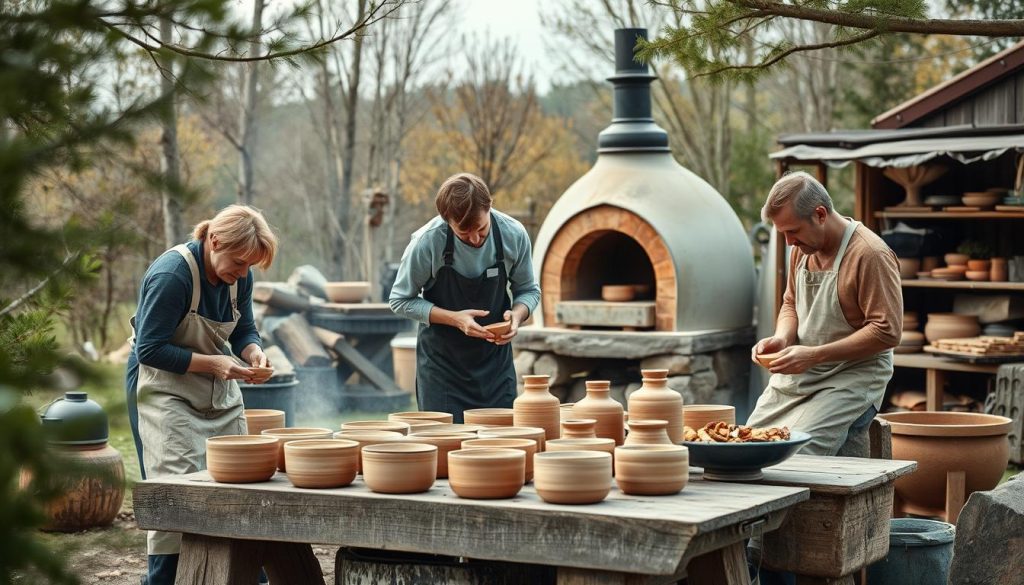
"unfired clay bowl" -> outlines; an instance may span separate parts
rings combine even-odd
[[[636,293],[633,285],[604,285],[601,289],[601,296],[604,301],[613,302],[626,302],[634,299]]]
[[[316,440],[302,440],[289,442],[284,447],[288,479],[295,487],[306,488],[334,488],[349,485],[356,476],[357,458],[359,443],[350,440],[336,439],[320,439]]]
[[[361,451],[364,446],[386,443],[400,442],[406,440],[406,436],[398,432],[367,429],[368,430],[360,430],[340,431],[333,434],[333,439],[342,439],[355,441],[359,444],[356,460],[357,473],[361,473]]]
[[[365,421],[352,421],[341,423],[341,431],[367,430],[374,430],[396,432],[405,435],[409,434],[410,426],[407,422],[390,420],[367,420]]]
[[[688,448],[675,445],[634,445],[616,447],[614,461],[616,481],[622,493],[640,495],[666,495],[678,493],[687,485],[689,473]]]
[[[545,451],[546,435],[545,429],[538,427],[528,427],[500,426],[485,429],[478,432],[478,438],[518,438],[531,439],[537,442],[538,446],[538,452]]]
[[[527,454],[523,450],[496,448],[454,450],[448,453],[449,484],[458,497],[474,499],[498,499],[511,498],[518,494],[522,487]]]
[[[511,329],[511,321],[504,321],[484,326],[485,329],[495,337],[500,337],[508,333]]]
[[[461,449],[464,441],[477,438],[476,433],[457,433],[429,430],[435,427],[426,427],[427,430],[416,432],[409,436],[409,441],[431,444],[438,447],[437,472],[437,478],[447,478],[449,473],[447,454],[452,451]]]
[[[600,502],[606,498],[610,490],[612,481],[612,457],[610,453],[595,451],[549,451],[535,455],[534,460],[534,483],[538,496],[546,502],[557,504],[588,504]]]
[[[453,417],[452,413],[432,411],[411,411],[407,412],[390,413],[387,420],[404,422],[409,424],[420,423],[426,421],[431,421],[443,424],[453,424]]]
[[[759,354],[755,355],[756,359],[761,366],[765,368],[770,368],[773,361],[779,356],[779,352],[775,352],[777,353]]]
[[[700,404],[683,405],[683,424],[696,430],[703,427],[709,422],[722,421],[731,424],[735,424],[735,407],[730,405]]]
[[[401,494],[417,493],[428,491],[433,485],[436,478],[438,449],[435,445],[402,441],[394,443],[372,445],[364,447],[362,453],[363,478],[368,488],[375,492]]]
[[[327,282],[324,286],[324,291],[328,296],[329,301],[337,303],[358,303],[363,301],[369,294],[371,287],[370,283],[366,281],[336,281],[334,282]]]
[[[290,441],[308,439],[328,439],[332,438],[332,430],[324,428],[298,427],[292,428],[276,428],[263,430],[261,434],[264,436],[271,436],[279,439],[278,465],[278,470],[282,471],[286,471],[286,465],[284,453],[284,445]]]
[[[533,458],[537,451],[537,443],[534,439],[520,438],[477,438],[462,441],[462,450],[483,449],[511,449],[520,450],[525,453],[524,484],[532,481],[534,473],[533,470]]]
[[[245,409],[244,414],[247,424],[248,430],[248,434],[255,435],[260,435],[263,430],[274,428],[281,428],[285,426],[286,414],[284,411],[271,409]]]
[[[277,467],[279,445],[277,437],[248,435],[233,435],[207,438],[206,443],[207,470],[215,481],[223,483],[249,483],[266,481],[272,477]]]
[[[463,412],[465,422],[470,424],[508,426],[513,426],[513,408],[480,408],[478,409],[470,409]]]

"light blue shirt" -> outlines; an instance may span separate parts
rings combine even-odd
[[[429,325],[429,315],[434,303],[422,298],[422,293],[434,284],[437,272],[444,264],[443,253],[446,241],[446,223],[439,215],[411,235],[411,241],[403,255],[388,303],[395,314]],[[540,300],[540,288],[535,279],[532,263],[532,248],[528,233],[522,224],[508,215],[492,209],[492,220],[499,224],[504,251],[504,261],[513,304],[522,303],[532,314]],[[475,248],[454,236],[453,269],[464,277],[477,278],[496,262],[493,226],[480,248]]]

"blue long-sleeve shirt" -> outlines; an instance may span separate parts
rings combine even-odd
[[[135,317],[135,347],[129,354],[126,375],[126,388],[134,389],[138,379],[138,367],[140,363],[177,374],[185,374],[193,354],[191,350],[171,344],[171,337],[188,312],[192,296],[192,276],[186,260],[176,251],[170,250],[158,257],[147,270],[140,286],[138,308]],[[229,285],[223,282],[211,284],[205,276],[202,241],[192,240],[186,244],[197,261],[201,288],[198,315],[223,322],[232,320]],[[251,268],[246,277],[237,281],[237,298],[240,318],[228,340],[236,356],[250,343],[262,344],[255,326],[252,309],[253,274]]]
[[[389,299],[390,306],[394,313],[428,325],[430,311],[434,304],[421,296],[423,291],[433,286],[437,272],[444,263],[443,253],[446,241],[446,223],[440,216],[436,216],[415,232],[403,256]],[[501,231],[505,265],[513,304],[522,303],[532,313],[540,302],[540,288],[536,281],[532,264],[532,249],[528,233],[522,224],[510,216],[492,209],[493,221],[498,222]],[[492,227],[481,248],[475,248],[454,237],[453,269],[461,275],[472,278],[480,275],[495,262],[496,254]]]

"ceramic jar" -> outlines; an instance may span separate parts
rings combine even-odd
[[[444,424],[452,424],[454,418],[451,413],[432,411],[413,411],[407,412],[392,413],[388,415],[388,420],[404,422],[412,424],[424,421],[433,421]]]
[[[448,453],[449,483],[452,490],[461,498],[480,499],[498,499],[511,498],[517,495],[524,484],[523,480],[527,457],[526,453],[517,449],[491,448],[455,450]]]
[[[531,439],[537,442],[538,448],[538,452],[544,452],[546,443],[546,434],[543,428],[535,427],[516,427],[493,427],[482,430],[477,433],[479,438],[516,438]]]
[[[977,316],[952,313],[928,313],[927,322],[924,329],[925,338],[932,343],[939,339],[962,338],[979,336],[981,330]]]
[[[59,492],[59,496],[48,501],[44,507],[46,521],[40,528],[47,531],[76,532],[99,526],[110,526],[120,512],[124,497],[125,483],[125,470],[123,460],[119,452],[108,444],[92,445],[63,445],[51,443],[48,456],[55,458],[55,464],[62,472],[57,476],[50,476]],[[32,485],[34,477],[29,469],[22,468],[19,478],[19,487],[23,490],[35,490],[36,486]]]
[[[365,446],[386,443],[400,442],[406,439],[406,436],[400,433],[392,431],[366,430],[343,430],[333,434],[334,439],[352,440],[358,443],[358,447],[356,451],[356,459],[357,473],[361,473],[361,451]]]
[[[409,436],[407,440],[435,445],[438,449],[437,466],[437,478],[447,478],[449,473],[448,466],[448,452],[461,449],[463,441],[477,437],[476,433],[455,433],[431,430],[435,427],[427,427],[428,430],[418,431]]]
[[[628,408],[631,419],[648,420],[663,420],[667,422],[667,430],[670,441],[675,444],[681,442],[683,433],[682,414],[683,399],[681,395],[667,386],[668,369],[649,369],[641,370],[643,385],[628,397]]]
[[[990,280],[994,282],[1004,282],[1008,280],[1008,262],[1006,258],[1000,257],[991,257]]]
[[[278,438],[273,436],[233,435],[207,438],[206,445],[207,470],[215,481],[223,483],[248,483],[265,481],[271,478],[277,470],[280,446]]]
[[[531,439],[519,438],[476,438],[462,441],[462,450],[485,449],[513,449],[523,451],[525,456],[523,483],[531,482],[534,476],[533,463],[534,456],[537,452],[537,442]]]
[[[352,421],[342,423],[340,428],[342,431],[373,430],[395,432],[405,435],[409,435],[410,427],[409,423],[402,421],[370,420]]]
[[[291,441],[284,446],[285,458],[288,470],[288,479],[295,487],[306,488],[334,488],[349,485],[355,478],[357,465],[356,461],[360,443],[351,440],[335,439],[319,439]]]
[[[479,409],[470,409],[463,412],[465,423],[482,425],[509,426],[513,426],[513,409],[509,408],[481,408]]]
[[[530,426],[544,428],[546,439],[554,439],[560,437],[560,428],[559,399],[550,393],[548,385],[549,375],[524,375],[524,392],[513,401],[513,418],[514,426]]]
[[[649,419],[647,420],[631,420],[628,424],[629,431],[625,439],[624,445],[655,444],[674,445],[667,433],[667,421]]]
[[[597,420],[590,418],[575,418],[571,419],[561,419],[561,438],[596,438],[595,427]]]
[[[286,414],[284,411],[271,409],[245,409],[244,412],[248,429],[247,434],[252,435],[260,435],[263,430],[274,428],[281,428],[285,427]]]
[[[560,404],[559,409],[560,420],[564,420],[568,419],[577,418],[574,413],[574,407],[575,403],[563,403],[565,404]]]
[[[281,428],[267,429],[262,431],[261,435],[275,437],[279,439],[278,458],[278,471],[286,471],[286,466],[284,454],[284,445],[291,441],[309,439],[331,439],[333,435],[332,431],[326,428],[304,427],[296,427],[292,428]]]
[[[669,445],[626,445],[615,448],[614,463],[616,482],[623,493],[638,495],[666,495],[678,493],[687,485],[689,474],[689,465],[688,450],[685,446]]]
[[[428,491],[433,485],[436,478],[438,449],[435,445],[404,441],[400,442],[364,446],[362,453],[363,478],[368,488],[375,492],[401,494],[418,493]]]
[[[605,499],[610,491],[612,480],[612,457],[609,453],[593,451],[548,451],[536,455],[534,462],[535,477],[534,483],[538,496],[546,502],[557,504],[583,504],[596,503]]]
[[[604,380],[589,380],[585,382],[587,395],[572,406],[573,416],[577,418],[590,418],[596,420],[595,431],[595,436],[613,439],[618,446],[624,442],[624,410],[621,404],[610,397],[610,381]]]
[[[735,424],[735,407],[730,405],[697,404],[683,406],[683,425],[695,430],[700,429],[710,422],[722,421],[731,424]]]

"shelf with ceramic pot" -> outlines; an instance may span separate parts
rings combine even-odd
[[[974,364],[956,361],[925,353],[916,353],[914,354],[894,354],[894,366],[899,367],[919,369],[925,370],[925,381],[926,409],[930,411],[942,411],[943,390],[945,385],[946,372],[963,372],[993,375],[997,372],[998,364]]]
[[[908,279],[901,281],[902,286],[913,288],[937,288],[954,289],[979,290],[1012,291],[1024,291],[1024,282],[1002,282],[980,281],[949,281],[929,279]]]
[[[1024,208],[1020,211],[922,211],[924,212],[916,211],[912,212],[908,211],[878,211],[874,212],[874,217],[885,219],[1024,219]]]

